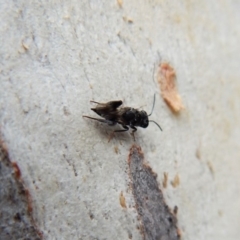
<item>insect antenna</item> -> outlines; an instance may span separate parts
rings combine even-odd
[[[154,96],[153,104],[151,112],[148,116],[152,116],[150,115],[154,112],[153,111],[155,104],[155,93]]]
[[[153,104],[151,112],[148,116],[152,116],[150,115],[154,112],[153,111],[155,104],[155,93],[154,96]],[[153,122],[154,123],[158,126],[161,131],[163,131],[161,127],[158,123],[153,120],[149,120],[149,122]]]
[[[152,120],[149,120],[149,122],[153,122],[154,123],[158,126],[161,131],[163,131],[159,124],[156,122]]]

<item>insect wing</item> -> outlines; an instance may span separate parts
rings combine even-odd
[[[111,107],[109,108],[113,108],[111,109],[115,110],[120,106],[122,105],[122,101],[121,100],[117,100],[115,101],[111,101],[107,103],[105,103]]]
[[[120,100],[116,101],[112,101],[105,103],[99,103],[95,108],[91,108],[91,110],[92,110],[98,114],[98,115],[103,117],[107,119],[112,119],[116,117],[116,113],[117,109],[121,104],[122,106],[122,101]]]

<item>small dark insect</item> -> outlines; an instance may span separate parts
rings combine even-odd
[[[111,126],[118,124],[123,125],[121,126],[125,129],[118,130],[114,130],[111,136],[112,137],[114,133],[119,132],[124,132],[129,130],[129,126],[132,130],[131,134],[135,140],[134,134],[137,130],[136,126],[137,127],[147,128],[149,124],[149,122],[152,122],[156,124],[162,132],[162,128],[159,125],[159,124],[152,120],[147,119],[152,113],[154,108],[155,102],[155,96],[154,94],[154,98],[152,110],[150,114],[149,115],[144,111],[143,110],[139,111],[139,110],[129,107],[119,107],[124,103],[120,100],[107,102],[108,103],[101,103],[93,101],[89,101],[98,105],[94,108],[91,108],[93,111],[103,118],[104,119],[98,118],[96,118],[84,115],[83,117],[95,120],[104,123],[106,123]],[[110,137],[109,140],[111,139]]]

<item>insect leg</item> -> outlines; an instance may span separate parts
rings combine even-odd
[[[133,126],[129,126],[134,130],[131,132],[131,134],[133,137],[133,138],[135,142],[135,138],[134,134],[137,130],[137,128]]]
[[[91,100],[90,102],[92,103],[101,104],[103,104],[95,101],[93,101]]]
[[[124,132],[129,130],[129,127],[123,125],[122,127],[125,129],[117,130],[112,131],[114,132]]]
[[[115,130],[111,133],[109,137],[108,142],[110,142],[110,141],[113,137],[116,132],[124,132],[129,130],[129,128],[127,126],[123,125],[121,126],[125,129],[118,130]]]
[[[105,123],[112,126],[113,125],[117,124],[113,122],[105,119],[95,118],[83,115],[83,117],[98,121],[104,123]]]

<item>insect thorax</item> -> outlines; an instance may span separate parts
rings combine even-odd
[[[123,113],[122,114],[122,118],[125,124],[127,125],[146,128],[148,125],[148,116],[146,112],[144,111],[140,111],[136,109],[132,108],[125,108]]]

